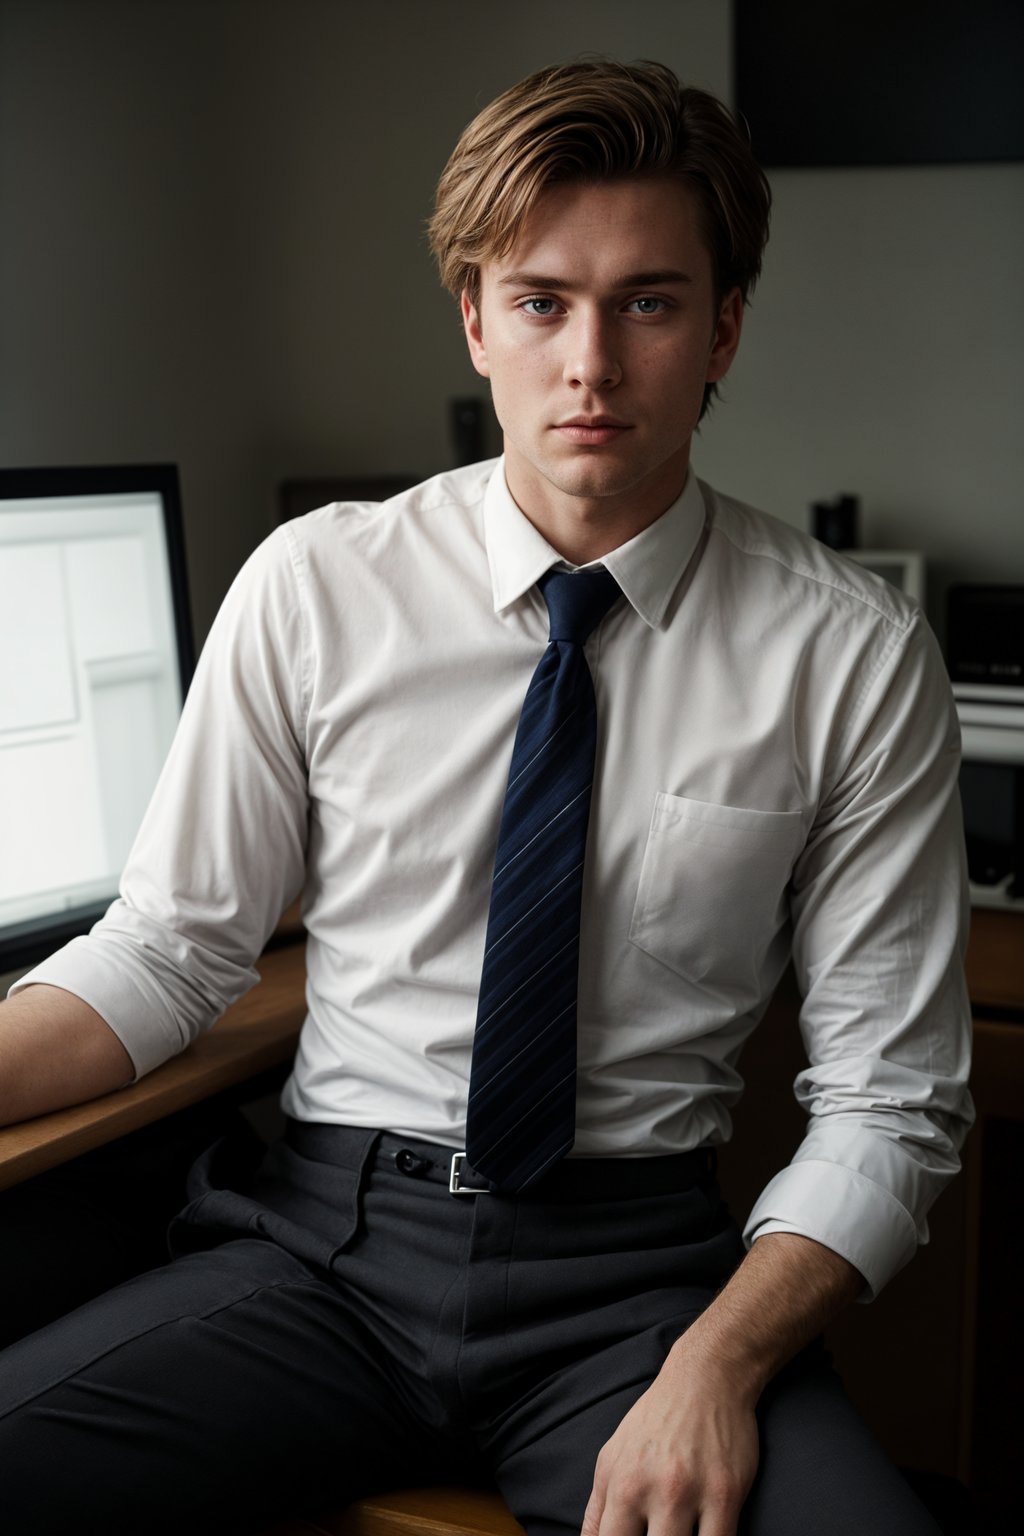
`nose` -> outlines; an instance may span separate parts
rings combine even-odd
[[[614,326],[612,321],[599,314],[579,315],[572,332],[571,345],[566,359],[565,378],[572,386],[597,391],[612,388],[621,380],[622,372],[614,336]]]

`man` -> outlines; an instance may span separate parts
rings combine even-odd
[[[115,1087],[182,1047],[243,989],[280,909],[303,888],[310,1008],[285,1098],[289,1133],[248,1184],[211,1152],[174,1237],[175,1261],[6,1352],[0,1379],[0,1450],[8,1531],[133,1528],[226,1528],[391,1481],[493,1475],[527,1531],[594,1535],[934,1531],[851,1413],[814,1340],[841,1306],[873,1294],[911,1254],[969,1122],[955,717],[934,642],[910,604],[806,539],[699,484],[689,467],[692,432],[735,355],[767,228],[768,189],[730,115],[662,67],[583,63],[536,74],[489,106],[465,132],[441,180],[431,234],[445,280],[459,297],[472,363],[491,383],[505,458],[440,478],[381,507],[331,507],[278,531],[245,567],[215,624],[169,761],[113,909],[97,930],[37,970],[3,1012],[3,1115],[10,1120]],[[771,1180],[749,1219],[747,1255],[713,1187],[711,1148],[728,1135],[741,1048],[793,949],[810,1064],[796,1086],[811,1123],[795,1160]]]

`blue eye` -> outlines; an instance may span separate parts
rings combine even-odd
[[[557,308],[554,300],[549,298],[531,298],[522,301],[520,306],[526,313],[541,318],[546,318],[553,314]]]
[[[643,315],[651,315],[659,313],[665,308],[665,300],[659,297],[651,296],[644,296],[631,301],[630,308],[634,309],[636,313]]]

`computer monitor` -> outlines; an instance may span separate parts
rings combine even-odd
[[[194,656],[177,473],[172,465],[0,470],[0,973],[24,968],[90,927],[116,895],[119,877],[169,747],[193,668]]]

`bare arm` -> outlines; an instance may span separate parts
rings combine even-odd
[[[735,1536],[740,1509],[752,1483],[758,1464],[758,1439],[754,1409],[761,1392],[777,1371],[863,1290],[864,1280],[853,1266],[824,1246],[794,1234],[770,1234],[758,1240],[716,1300],[673,1346],[656,1380],[625,1418],[598,1457],[594,1487],[583,1525],[583,1536],[678,1536],[699,1524],[701,1536]]]
[[[60,988],[35,984],[0,1004],[0,1124],[9,1124],[99,1096],[129,1083],[134,1075],[132,1062],[121,1042],[100,1015],[84,1001]]]

